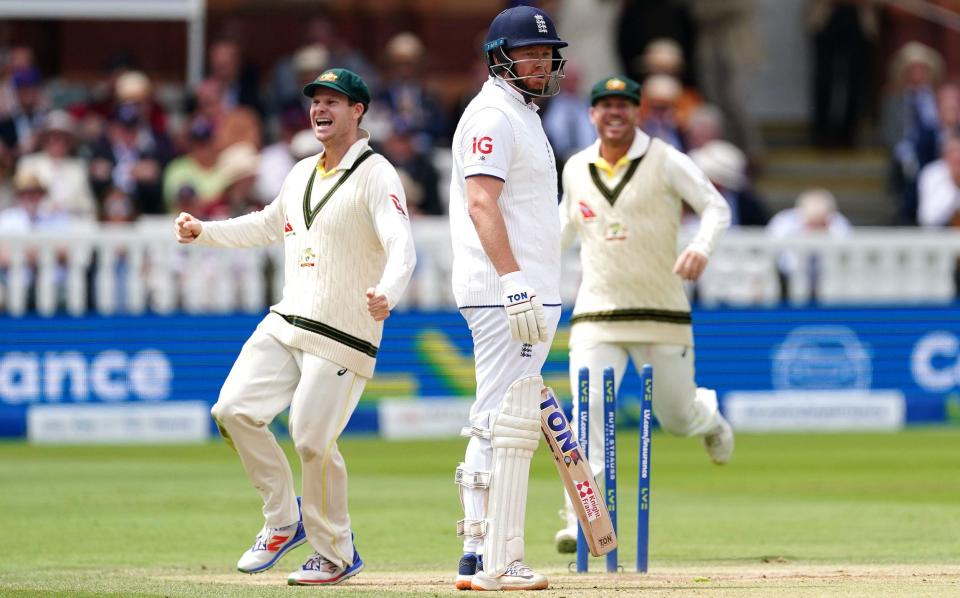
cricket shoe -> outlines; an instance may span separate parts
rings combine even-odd
[[[318,553],[314,553],[299,569],[288,576],[288,585],[335,585],[359,573],[365,565],[354,547],[353,562],[345,567],[338,566]]]
[[[495,577],[490,576],[479,569],[473,577],[470,588],[475,591],[537,590],[548,589],[548,579],[543,575],[535,572],[522,561],[518,560],[511,563],[502,575]]]
[[[455,585],[458,590],[470,590],[472,580],[475,574],[483,569],[482,560],[482,555],[477,555],[474,553],[465,553],[461,558],[459,562],[458,574],[455,581]]]
[[[258,534],[252,547],[243,554],[237,564],[237,569],[244,573],[253,574],[262,572],[272,567],[288,552],[306,541],[305,531],[303,526],[301,514],[299,523],[279,528],[269,528],[264,526]],[[300,505],[300,497],[298,497],[298,508]]]
[[[577,542],[577,527],[572,528],[568,527],[558,531],[555,536],[555,545],[558,553],[565,554],[571,554],[576,552]]]
[[[728,422],[720,415],[720,423],[711,431],[704,435],[703,439],[706,450],[714,464],[721,465],[726,464],[731,460],[734,449],[734,433]]]

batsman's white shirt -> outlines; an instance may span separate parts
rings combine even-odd
[[[467,210],[465,178],[478,175],[492,176],[505,181],[498,203],[503,216],[511,248],[526,279],[546,306],[560,305],[560,223],[557,211],[557,177],[555,157],[543,129],[535,104],[527,103],[519,92],[498,78],[490,77],[479,93],[468,105],[457,127],[453,141],[453,159],[449,207],[453,254],[453,291],[458,307],[501,306],[503,300],[499,276],[483,249]]]

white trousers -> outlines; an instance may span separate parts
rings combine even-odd
[[[618,391],[630,357],[638,374],[645,363],[653,365],[653,410],[661,427],[670,434],[687,437],[706,434],[721,423],[715,391],[696,387],[694,380],[694,351],[692,347],[646,343],[591,343],[572,346],[570,352],[570,383],[573,390],[573,415],[571,423],[575,430],[578,419],[578,401],[577,392],[580,367],[589,367],[590,426],[589,459],[593,472],[600,483],[604,480],[603,433],[603,368],[613,366],[615,373],[615,387]],[[568,526],[576,526],[576,519],[568,497],[566,497],[566,511]]]
[[[470,425],[489,431],[492,416],[498,412],[508,389],[514,382],[522,378],[540,374],[541,369],[547,357],[560,316],[560,307],[544,307],[549,336],[548,342],[529,345],[513,340],[505,311],[500,308],[465,308],[460,310],[470,329],[473,339],[477,388],[476,398],[470,413]],[[489,439],[470,437],[464,459],[465,467],[471,471],[490,471],[492,466],[492,447]],[[486,489],[462,487],[465,518],[480,520],[486,517]],[[474,552],[482,554],[482,540],[465,536],[464,543],[464,552]]]
[[[223,386],[212,413],[225,436],[233,443],[247,475],[263,500],[263,513],[268,527],[282,527],[298,522],[298,510],[292,472],[285,455],[269,428],[270,422],[286,408],[290,407],[289,430],[302,464],[302,514],[307,539],[316,551],[336,564],[346,566],[353,562],[353,545],[347,499],[347,471],[336,442],[357,404],[367,379],[330,361],[285,345],[258,328],[244,345]]]

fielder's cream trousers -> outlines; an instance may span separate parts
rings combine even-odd
[[[347,498],[347,470],[336,443],[359,400],[367,379],[325,359],[285,345],[258,328],[244,346],[224,384],[212,414],[237,450],[246,473],[264,502],[263,513],[268,527],[282,527],[299,521],[292,471],[286,457],[268,426],[275,417],[289,406],[289,430],[302,464],[302,513],[307,539],[316,551],[336,564],[344,566],[353,562],[353,546]]]
[[[605,469],[603,450],[603,369],[611,365],[615,371],[615,387],[618,391],[630,357],[638,374],[645,363],[653,365],[653,410],[661,427],[668,433],[679,436],[702,436],[720,424],[720,417],[715,391],[696,387],[694,379],[694,351],[692,347],[647,343],[585,343],[570,347],[570,383],[573,390],[573,414],[570,422],[575,431],[578,418],[577,392],[580,367],[589,367],[590,406],[589,459],[595,477],[602,485]],[[569,498],[565,495],[568,526],[576,526],[576,519]]]

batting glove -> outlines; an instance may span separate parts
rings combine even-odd
[[[548,334],[543,307],[533,288],[527,284],[521,272],[517,271],[508,274],[501,277],[501,284],[503,291],[503,301],[513,339],[524,343],[533,344],[548,341]]]

